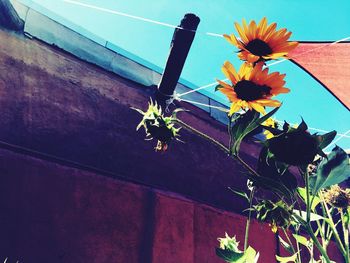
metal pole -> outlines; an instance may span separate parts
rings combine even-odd
[[[12,30],[19,31],[23,30],[24,26],[24,22],[18,15],[16,11],[13,7],[9,0],[0,0],[0,26],[3,26],[8,29]]]
[[[166,100],[170,98],[174,91],[179,79],[185,62],[192,43],[195,36],[196,30],[200,21],[200,18],[193,14],[186,14],[182,20],[179,26],[184,29],[175,29],[170,47],[170,51],[163,74],[157,89],[155,96],[157,103],[164,106]]]

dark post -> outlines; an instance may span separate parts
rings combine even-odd
[[[156,100],[159,104],[164,106],[166,100],[170,98],[174,91],[177,84],[183,68],[186,59],[192,43],[195,36],[196,30],[200,21],[200,18],[193,14],[186,14],[182,20],[179,26],[185,30],[179,29],[175,29],[170,47],[170,52],[166,64],[166,66],[161,79],[155,96]]]
[[[9,0],[0,0],[0,26],[3,26],[8,29],[18,31],[23,30],[24,26],[24,21],[20,18],[15,10]]]

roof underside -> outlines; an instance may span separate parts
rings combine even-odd
[[[303,68],[333,94],[350,110],[350,91],[349,87],[350,79],[350,43],[339,43],[335,44],[325,43],[301,43],[295,51],[291,55],[293,61]]]

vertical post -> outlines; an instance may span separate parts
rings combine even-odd
[[[0,27],[1,25],[8,29],[18,31],[23,30],[24,26],[24,22],[18,15],[16,11],[12,5],[9,0],[0,0]]]
[[[155,96],[156,101],[161,105],[164,106],[166,100],[173,94],[181,73],[189,51],[195,36],[196,30],[200,21],[200,18],[193,14],[186,14],[182,20],[179,26],[184,29],[175,29],[172,41],[170,47],[170,51],[163,74],[157,89]]]

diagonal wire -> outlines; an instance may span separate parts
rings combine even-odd
[[[142,17],[126,13],[97,6],[88,4],[73,0],[63,0],[64,2],[77,5],[88,8],[103,12],[110,13],[116,15],[122,16],[149,23],[151,23],[171,28],[176,29],[194,32],[197,32],[216,37],[223,37],[223,34],[219,34],[211,32],[204,32],[196,30],[187,29],[182,27],[159,21]]]

